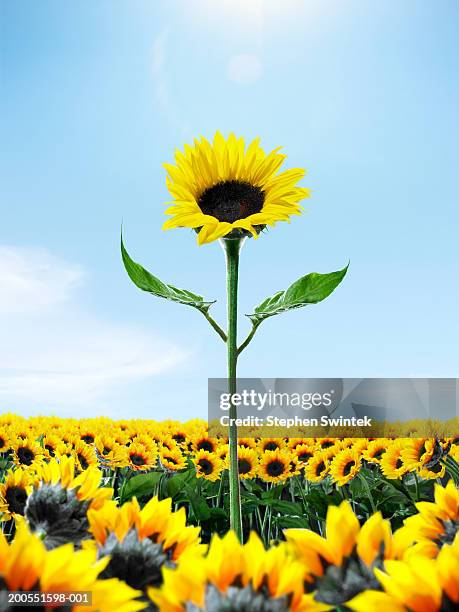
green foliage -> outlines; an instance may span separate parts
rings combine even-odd
[[[124,266],[131,280],[138,288],[155,296],[193,307],[206,314],[214,301],[207,301],[201,296],[190,291],[178,288],[170,284],[166,284],[153,275],[139,264],[132,260],[127,251],[124,245],[122,235],[121,238],[121,250]]]
[[[340,284],[347,272],[348,266],[341,270],[327,274],[311,273],[302,277],[291,285],[287,290],[278,292],[274,295],[266,299],[255,308],[253,313],[248,316],[254,326],[258,326],[262,321],[269,317],[294,309],[311,304],[315,304],[320,302],[327,298],[336,288]]]

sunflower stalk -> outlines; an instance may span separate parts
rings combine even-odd
[[[238,356],[237,339],[238,291],[239,252],[243,243],[243,239],[226,239],[221,241],[225,252],[227,275],[227,315],[228,319],[227,342],[228,389],[231,399],[236,390],[237,360]],[[235,420],[237,416],[237,409],[231,400],[229,415],[230,419],[229,432],[229,481],[230,503],[230,526],[235,532],[241,543],[243,538],[240,488],[238,464],[238,435]]]

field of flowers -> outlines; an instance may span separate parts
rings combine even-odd
[[[229,530],[227,440],[209,438],[205,421],[186,422],[135,420],[114,421],[104,418],[78,420],[49,417],[23,418],[7,413],[0,418],[0,610],[15,610],[15,603],[8,603],[9,593],[39,591],[48,595],[48,609],[92,610],[231,611],[271,612],[321,610],[370,610],[446,611],[459,609],[459,438],[240,438],[238,457],[241,486],[244,544]],[[91,605],[77,601],[67,606],[52,600],[54,592],[92,592]]]

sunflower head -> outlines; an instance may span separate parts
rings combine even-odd
[[[285,480],[291,475],[291,465],[294,458],[287,450],[281,449],[270,451],[266,451],[260,455],[260,463],[258,468],[260,476],[267,482],[280,482]]]
[[[102,578],[117,578],[125,582],[134,589],[146,590],[147,586],[158,587],[162,582],[162,568],[168,559],[161,544],[153,542],[147,538],[140,540],[135,529],[131,529],[120,542],[114,533],[110,534],[103,546],[99,551],[100,557],[110,556],[110,561],[101,575]]]
[[[29,473],[21,468],[8,471],[4,482],[0,486],[0,521],[7,521],[18,516],[24,515],[24,511],[28,495],[32,490],[32,479]]]
[[[166,180],[168,189],[174,199],[165,213],[172,216],[162,228],[189,227],[198,232],[198,244],[208,243],[223,237],[234,238],[251,235],[256,238],[266,225],[273,225],[278,221],[289,221],[291,215],[301,214],[300,201],[310,195],[307,189],[296,185],[306,172],[301,169],[279,170],[286,156],[275,149],[268,154],[260,147],[258,138],[246,146],[244,139],[231,133],[226,140],[218,131],[211,143],[203,137],[191,146],[185,145],[185,152],[175,151],[175,165],[165,164],[168,175]]]
[[[220,474],[223,467],[223,462],[216,454],[205,450],[199,450],[194,456],[193,460],[196,468],[196,474],[197,478],[203,478],[212,482],[216,481],[220,478]]]
[[[336,482],[340,487],[344,485],[354,478],[360,469],[361,457],[360,453],[355,448],[345,448],[345,449],[337,453],[330,465],[330,474],[334,482]]]
[[[255,477],[259,460],[258,452],[252,449],[246,447],[238,448],[238,467],[239,475],[241,479],[250,479]]]
[[[25,506],[25,516],[32,532],[38,534],[48,549],[52,549],[56,547],[70,542],[77,544],[90,537],[88,530],[87,512],[90,502],[81,502],[78,498],[75,490],[62,487],[60,483],[54,485],[42,483],[40,487],[34,490],[29,497]]]

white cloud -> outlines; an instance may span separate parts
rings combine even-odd
[[[28,248],[0,246],[0,314],[47,310],[68,300],[74,291],[81,283],[84,277],[84,273],[81,266],[70,264],[55,257],[45,250]]]
[[[104,318],[85,311],[78,300],[86,274],[81,267],[64,261],[41,249],[24,249],[12,247],[0,247],[0,253],[4,256],[0,270],[0,294],[2,303],[0,325],[0,410],[24,408],[25,412],[41,411],[62,414],[92,415],[115,408],[119,393],[151,377],[165,372],[186,358],[186,351],[149,331],[137,326],[110,322]]]
[[[241,54],[231,57],[228,63],[227,70],[229,79],[237,83],[244,84],[249,84],[254,82],[260,78],[263,72],[262,63],[256,54]]]

